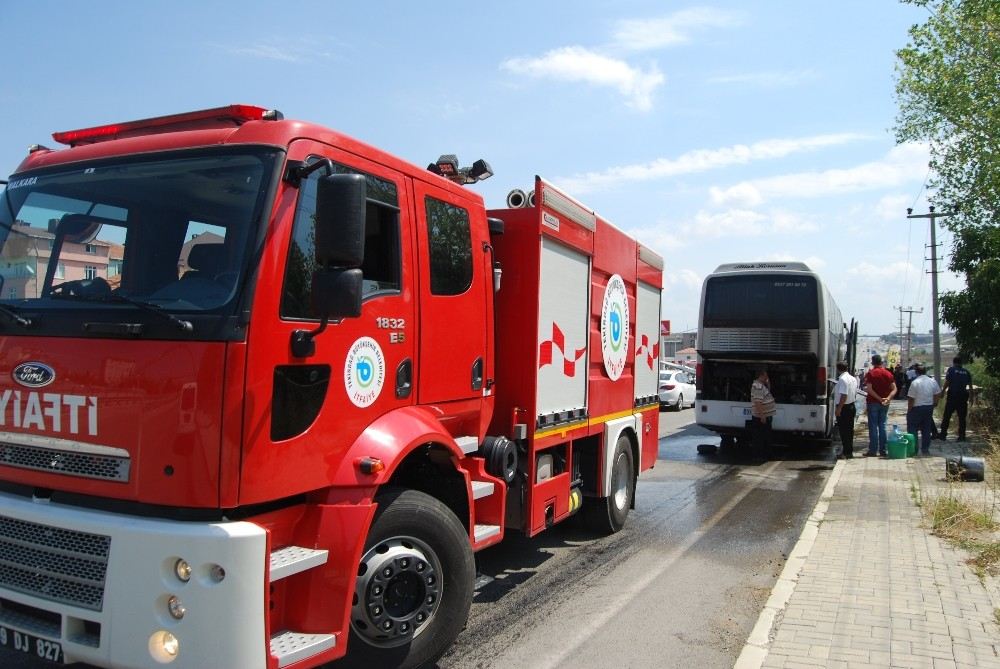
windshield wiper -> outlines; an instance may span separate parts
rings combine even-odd
[[[75,299],[83,301],[102,303],[117,303],[130,305],[169,321],[177,327],[181,332],[192,332],[194,328],[191,321],[185,320],[165,311],[158,305],[129,297],[120,293],[99,295],[73,294],[69,293],[63,294],[51,292],[50,297],[58,299]]]
[[[25,328],[30,327],[32,323],[31,319],[19,315],[13,308],[2,305],[0,305],[0,312],[12,320],[12,321]]]

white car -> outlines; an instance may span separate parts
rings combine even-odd
[[[658,395],[661,410],[672,408],[678,411],[688,406],[694,406],[696,391],[696,387],[692,382],[694,377],[686,372],[671,370],[661,370],[659,374],[659,382]]]

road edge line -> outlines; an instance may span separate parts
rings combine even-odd
[[[775,622],[784,611],[793,593],[803,566],[812,549],[819,531],[819,525],[824,518],[847,460],[838,460],[831,475],[824,488],[817,503],[809,517],[797,542],[790,553],[783,569],[741,652],[734,665],[734,669],[760,669],[768,653],[771,642],[770,636]]]

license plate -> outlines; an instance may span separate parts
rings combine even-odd
[[[56,663],[63,663],[63,656],[60,643],[52,641],[0,625],[0,646]]]

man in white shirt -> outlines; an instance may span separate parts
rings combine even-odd
[[[908,408],[907,415],[907,431],[916,435],[920,430],[921,455],[930,455],[930,446],[933,427],[933,410],[941,395],[941,389],[936,380],[925,375],[925,368],[919,363],[913,367],[916,375],[910,385],[907,395]]]
[[[841,441],[843,458],[848,459],[853,458],[854,427],[856,415],[856,408],[855,403],[858,387],[858,380],[849,373],[847,363],[840,360],[837,364],[838,377],[834,391],[834,402],[836,419]]]

